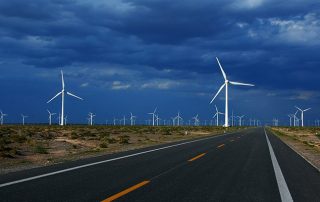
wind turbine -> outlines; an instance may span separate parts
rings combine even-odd
[[[155,125],[155,115],[157,108],[157,106],[154,111],[150,113],[147,113],[153,116],[152,117],[152,123],[154,127]]]
[[[67,124],[67,119],[68,121],[67,116],[67,114],[64,118],[64,122],[66,126]]]
[[[311,109],[312,108],[308,108],[303,110],[300,108],[296,106],[296,107],[301,113],[301,122],[302,122],[301,126],[304,127],[304,112],[305,112]]]
[[[22,118],[22,124],[25,125],[25,118],[28,118],[28,116],[21,114]]]
[[[241,115],[243,116],[237,116],[239,119],[239,126],[242,126],[242,118],[246,115]]]
[[[177,120],[177,126],[180,126],[180,118],[182,121],[182,116],[181,118],[180,113],[179,111],[176,117],[175,117]]]
[[[5,115],[6,117],[7,115],[8,114],[4,114],[0,109],[0,117],[1,125],[3,125]]]
[[[94,114],[90,112],[88,115],[89,116],[89,120],[91,127],[93,124],[93,117],[97,116],[95,115]]]
[[[237,82],[231,81],[228,80],[226,74],[223,69],[217,57],[216,58],[216,59],[218,63],[223,76],[225,81],[211,101],[210,104],[212,103],[224,87],[225,87],[225,122],[224,127],[229,127],[228,107],[228,85],[230,84],[235,85],[250,86],[254,86],[253,84],[249,84]]]
[[[159,126],[159,122],[161,119],[160,120],[159,115],[155,115],[156,119],[155,122],[156,120],[156,125]]]
[[[75,95],[65,90],[65,86],[63,74],[63,72],[61,69],[61,74],[62,86],[62,90],[58,93],[51,99],[46,103],[50,103],[53,100],[58,96],[61,94],[61,100],[62,98],[61,105],[61,116],[60,125],[63,126],[64,124],[64,100],[65,92],[68,96],[69,95],[78,99],[83,100],[82,98]]]
[[[294,126],[299,126],[299,122],[301,120],[296,117],[298,116],[296,116],[299,111],[298,109],[295,113],[294,115],[293,113],[294,119]]]
[[[216,116],[216,126],[220,125],[219,124],[219,114],[224,114],[221,112],[219,112],[217,107],[215,104],[216,114],[212,117],[215,118]]]
[[[288,116],[290,120],[290,128],[292,125],[292,118],[294,118],[294,115],[293,114],[289,114]],[[294,121],[295,121],[295,120],[294,119]]]
[[[199,121],[198,114],[194,117],[191,118],[194,119],[194,124],[195,126],[199,126]]]
[[[51,113],[48,109],[47,111],[49,114],[49,125],[53,124],[52,123],[52,116],[56,114],[57,113]]]
[[[131,126],[135,125],[134,124],[134,120],[135,122],[134,118],[135,120],[136,116],[132,116],[134,115],[130,112],[130,118]]]

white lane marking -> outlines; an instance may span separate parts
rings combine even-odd
[[[272,162],[276,178],[282,202],[293,202],[293,200],[287,185],[284,177],[275,155],[273,149],[266,132],[265,127],[264,130],[268,146]]]
[[[145,151],[132,154],[119,157],[105,160],[87,164],[82,165],[69,168],[60,170],[53,172],[48,173],[22,179],[0,184],[0,188],[3,187],[12,185],[24,182],[33,180],[50,176],[79,169],[92,166],[109,162],[127,158],[136,156],[144,154],[153,152],[167,149],[175,147],[196,142],[215,138],[226,135],[234,134],[234,133],[238,132],[237,130],[236,132],[228,133],[211,137],[204,138],[176,144],[163,147],[155,149]]]

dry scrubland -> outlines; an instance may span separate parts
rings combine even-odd
[[[320,169],[320,128],[318,127],[303,127],[305,128],[297,127],[271,127],[272,131],[281,139],[303,156],[310,161],[319,169]]]
[[[18,170],[53,164],[70,160],[123,151],[169,142],[206,136],[214,134],[219,134],[223,133],[225,129],[221,127],[171,127],[161,126],[157,127],[145,126],[66,126],[62,127],[58,126],[51,126],[31,125],[27,126],[9,125],[7,126],[0,126],[0,173],[5,173]],[[229,130],[236,130],[240,128],[233,128]]]

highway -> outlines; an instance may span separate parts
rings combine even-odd
[[[305,201],[320,201],[320,172],[306,161],[276,137],[263,128],[252,128],[233,133],[194,140],[184,141],[98,157],[12,173],[0,176],[0,201],[105,201],[144,201],[148,202],[191,201],[197,202],[206,201]]]

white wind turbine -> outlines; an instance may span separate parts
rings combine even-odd
[[[25,125],[25,119],[29,117],[28,116],[21,114],[22,118],[22,124]]]
[[[0,112],[0,117],[1,125],[3,125],[5,115],[6,117],[7,115],[8,114],[4,114],[1,110]]]
[[[130,118],[131,126],[133,126],[135,121],[136,116],[132,116],[134,115],[130,112]]]
[[[198,114],[194,117],[191,118],[194,119],[194,126],[199,126],[199,123],[200,121],[198,117]],[[189,123],[189,125],[190,125],[190,124]]]
[[[296,106],[296,107],[301,113],[301,126],[304,127],[304,112],[305,112],[311,109],[312,108],[308,108],[303,110],[300,108]]]
[[[176,117],[175,117],[177,120],[177,126],[180,126],[180,120],[182,120],[182,116],[181,118],[180,113],[179,111]]]
[[[93,117],[97,116],[96,115],[90,112],[88,115],[89,116],[89,120],[91,127],[93,124]]]
[[[157,106],[154,111],[150,113],[147,113],[153,116],[152,117],[152,125],[155,126],[155,117],[156,113],[155,115],[157,108]]]
[[[62,90],[58,93],[51,99],[46,103],[50,103],[53,100],[58,96],[61,94],[62,101],[61,104],[61,115],[60,124],[62,127],[65,123],[64,122],[64,99],[65,93],[68,95],[72,96],[78,99],[83,100],[82,98],[75,95],[65,90],[65,86],[63,74],[62,70],[61,69],[61,74],[62,86]]]
[[[290,124],[290,128],[292,125],[292,117],[293,119],[295,115],[294,114],[290,114],[288,115],[290,122],[289,120]],[[295,121],[295,120],[294,119],[294,121]]]
[[[254,86],[253,84],[249,84],[237,82],[229,81],[227,78],[226,74],[223,69],[217,57],[216,58],[216,59],[218,63],[222,73],[225,81],[211,101],[210,104],[212,103],[224,87],[225,87],[225,122],[224,127],[229,127],[228,107],[228,86],[229,84],[236,85],[250,86]]]
[[[241,115],[243,116],[237,116],[239,119],[239,126],[242,126],[242,118],[246,115]]]
[[[215,118],[216,116],[216,126],[220,125],[219,124],[219,114],[224,114],[221,112],[219,112],[217,107],[215,104],[216,114],[212,117]]]
[[[48,109],[47,111],[49,114],[49,125],[53,124],[52,123],[52,116],[56,114],[57,113],[51,113]]]

